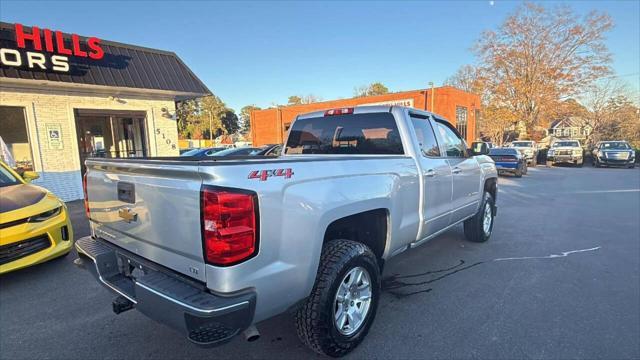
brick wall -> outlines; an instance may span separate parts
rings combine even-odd
[[[111,99],[106,95],[96,95],[76,91],[72,93],[61,90],[25,90],[0,87],[0,106],[19,106],[25,108],[28,129],[35,170],[40,174],[40,179],[33,182],[48,189],[65,201],[73,200],[82,198],[81,170],[74,114],[74,109],[91,109],[141,111],[146,113],[147,150],[149,156],[173,156],[179,153],[176,121],[163,115],[162,108],[166,108],[170,114],[175,114],[175,103],[171,97],[159,100],[140,97],[126,97]],[[46,128],[50,124],[60,126],[63,149],[50,149]]]
[[[315,111],[343,107],[350,107],[367,104],[412,99],[414,108],[424,110],[431,111],[431,89],[424,89],[374,96],[335,100],[308,104],[289,106],[253,111],[251,116],[252,141],[254,146],[281,143],[286,139],[286,130],[288,126],[298,115]],[[434,108],[436,113],[442,116],[453,124],[456,125],[456,106],[464,106],[468,109],[467,142],[472,142],[477,136],[475,132],[476,115],[475,110],[480,108],[480,100],[478,96],[449,86],[435,88]]]

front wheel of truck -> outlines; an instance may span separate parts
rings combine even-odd
[[[490,192],[485,192],[483,198],[481,205],[477,213],[471,218],[464,221],[464,232],[467,240],[474,242],[486,242],[490,237],[492,232],[494,221],[494,199]]]
[[[357,347],[367,334],[375,317],[380,295],[380,272],[375,255],[365,244],[349,240],[333,240],[324,245],[314,287],[308,299],[298,310],[295,316],[297,333],[302,342],[316,352],[334,357],[344,356]]]

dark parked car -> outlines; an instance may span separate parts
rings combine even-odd
[[[261,148],[261,150],[253,155],[270,156],[278,156],[281,154],[282,150],[282,144],[270,144],[272,145],[267,145]]]
[[[180,154],[180,156],[197,157],[202,157],[213,156],[213,154],[226,149],[223,147],[213,147],[211,148],[195,148]]]
[[[626,141],[603,141],[598,143],[596,151],[594,151],[594,159],[593,164],[595,167],[608,166],[620,166],[634,168],[635,166],[635,152]]]
[[[527,173],[527,162],[525,156],[521,152],[514,148],[494,148],[489,150],[489,155],[494,161],[499,174],[502,174],[507,172],[513,174],[517,177],[522,177],[522,175]]]
[[[231,148],[220,151],[212,155],[213,156],[245,156],[254,155],[261,150],[260,148],[248,147],[244,147],[240,148]]]

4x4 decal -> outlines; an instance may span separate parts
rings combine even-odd
[[[266,181],[270,177],[278,176],[282,176],[287,179],[292,177],[294,174],[291,168],[282,169],[264,170],[251,171],[247,179],[260,179],[260,181]]]

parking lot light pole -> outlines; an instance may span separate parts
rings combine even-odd
[[[430,85],[431,89],[431,106],[430,110],[433,114],[434,112],[434,104],[435,92],[434,83],[432,82],[427,83]]]

